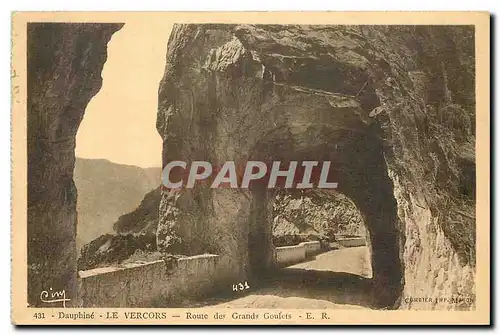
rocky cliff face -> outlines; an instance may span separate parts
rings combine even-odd
[[[29,23],[27,44],[28,72],[27,132],[28,168],[28,301],[31,306],[41,306],[40,293],[51,288],[55,291],[66,290],[67,296],[74,301],[76,297],[76,201],[77,193],[73,180],[75,136],[86,107],[91,98],[99,91],[102,82],[101,73],[107,55],[106,46],[113,33],[120,29],[123,24]]]
[[[375,291],[383,306],[409,308],[469,308],[465,306],[435,305],[406,305],[401,303],[401,296],[474,295],[475,257],[475,154],[474,29],[466,26],[363,26],[175,25],[169,43],[165,74],[160,86],[157,128],[164,141],[163,163],[173,160],[206,160],[216,164],[233,159],[237,164],[252,160],[329,160],[335,162],[335,171],[340,191],[353,200],[365,219],[371,239]],[[273,249],[271,239],[271,192],[257,188],[247,191],[209,188],[202,185],[180,192],[163,191],[157,237],[158,246],[164,253],[213,252],[222,255],[222,263],[233,269],[229,275],[240,278],[258,273],[271,265]]]
[[[359,211],[351,201],[341,193],[329,190],[296,190],[279,192],[274,200],[273,209],[273,243],[275,246],[294,245],[296,240],[300,237],[310,240],[323,240],[334,241],[336,236],[340,235],[359,236],[365,236],[366,232],[363,219]],[[283,244],[289,241],[292,243]]]
[[[113,224],[113,228],[116,233],[123,234],[127,234],[131,233],[136,234],[140,234],[149,233],[156,234],[158,223],[158,212],[161,195],[161,188],[157,186],[157,188],[147,193],[142,200],[139,206],[135,210],[123,215]]]

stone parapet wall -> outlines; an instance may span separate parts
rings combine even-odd
[[[171,263],[164,260],[160,260],[143,264],[132,264],[123,268],[111,267],[80,271],[78,284],[79,290],[79,304],[85,307],[167,307],[172,306],[184,299],[197,299],[222,287],[226,281],[226,272],[220,270],[220,256],[210,254],[204,254],[175,260]]]

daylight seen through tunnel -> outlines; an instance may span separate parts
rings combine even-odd
[[[103,85],[88,105],[76,137],[74,180],[78,192],[77,205],[78,224],[77,233],[78,266],[80,270],[120,264],[128,261],[154,259],[156,248],[155,232],[158,219],[159,189],[161,182],[161,139],[155,127],[158,101],[157,92],[163,69],[168,37],[171,29],[170,23],[147,26],[131,23],[125,25],[111,37],[107,50],[108,56],[102,71]]]

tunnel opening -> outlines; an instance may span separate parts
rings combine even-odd
[[[326,290],[321,295],[331,297],[332,302],[342,304],[356,304],[371,308],[397,308],[403,290],[404,280],[402,254],[401,246],[404,242],[397,213],[397,206],[394,196],[392,182],[388,175],[383,150],[383,142],[380,137],[378,129],[371,125],[367,125],[359,119],[339,122],[335,124],[329,123],[327,118],[316,116],[326,111],[312,111],[307,117],[309,121],[300,123],[293,119],[285,126],[276,129],[260,140],[252,152],[251,160],[286,161],[302,161],[315,160],[332,162],[329,177],[339,185],[335,191],[353,202],[366,228],[367,244],[370,251],[368,270],[363,273],[308,271],[291,267],[284,270],[278,270],[282,285],[288,283],[293,286],[311,287],[315,283],[322,289]],[[253,275],[260,276],[267,273],[270,265],[276,267],[276,246],[280,241],[273,236],[276,216],[275,210],[276,199],[292,190],[272,190],[258,186],[253,189],[253,211],[249,236],[249,260]],[[310,189],[310,196],[324,194],[331,191]],[[364,259],[362,253],[358,253],[357,260]],[[269,261],[269,255],[273,255],[273,259]]]
[[[313,298],[320,301],[319,306],[330,304],[339,305],[339,308],[356,306],[373,308],[377,307],[370,293],[370,280],[372,275],[370,236],[361,213],[354,203],[344,195],[334,190],[316,189],[297,190],[283,189],[278,191],[272,200],[273,214],[273,244],[276,249],[276,264],[279,270],[270,280],[272,286],[278,285],[285,291],[307,298]]]
[[[275,192],[275,196],[272,200],[272,218],[273,222],[272,229],[274,247],[294,246],[304,242],[318,241],[320,250],[325,251],[341,249],[347,247],[363,246],[367,248],[369,271],[362,273],[366,277],[371,277],[370,251],[370,245],[365,242],[369,239],[369,233],[366,227],[362,214],[353,202],[343,194],[332,189],[282,189]],[[306,254],[306,259],[311,258]],[[313,254],[319,250],[313,250]]]
[[[128,23],[114,33],[107,45],[107,57],[100,74],[102,78],[102,87],[88,103],[76,135],[73,177],[78,195],[76,202],[77,222],[76,240],[77,256],[77,270],[83,271],[138,262],[156,261],[161,257],[157,250],[156,231],[158,221],[161,178],[161,139],[155,127],[158,101],[156,90],[162,74],[168,29],[164,34],[147,39],[143,36],[151,36],[151,29]],[[155,52],[144,53],[138,50],[150,49]]]

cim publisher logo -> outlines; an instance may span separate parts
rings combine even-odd
[[[289,161],[285,162],[275,161],[267,163],[260,161],[249,161],[243,165],[238,165],[233,161],[228,161],[221,165],[213,166],[210,162],[202,161],[193,161],[189,163],[182,161],[171,161],[164,167],[162,172],[163,186],[168,189],[178,190],[184,188],[192,188],[199,183],[207,183],[212,188],[251,188],[258,185],[270,188],[293,188],[302,189],[313,188],[334,189],[338,186],[337,182],[332,181],[332,173],[330,173],[331,161]]]

